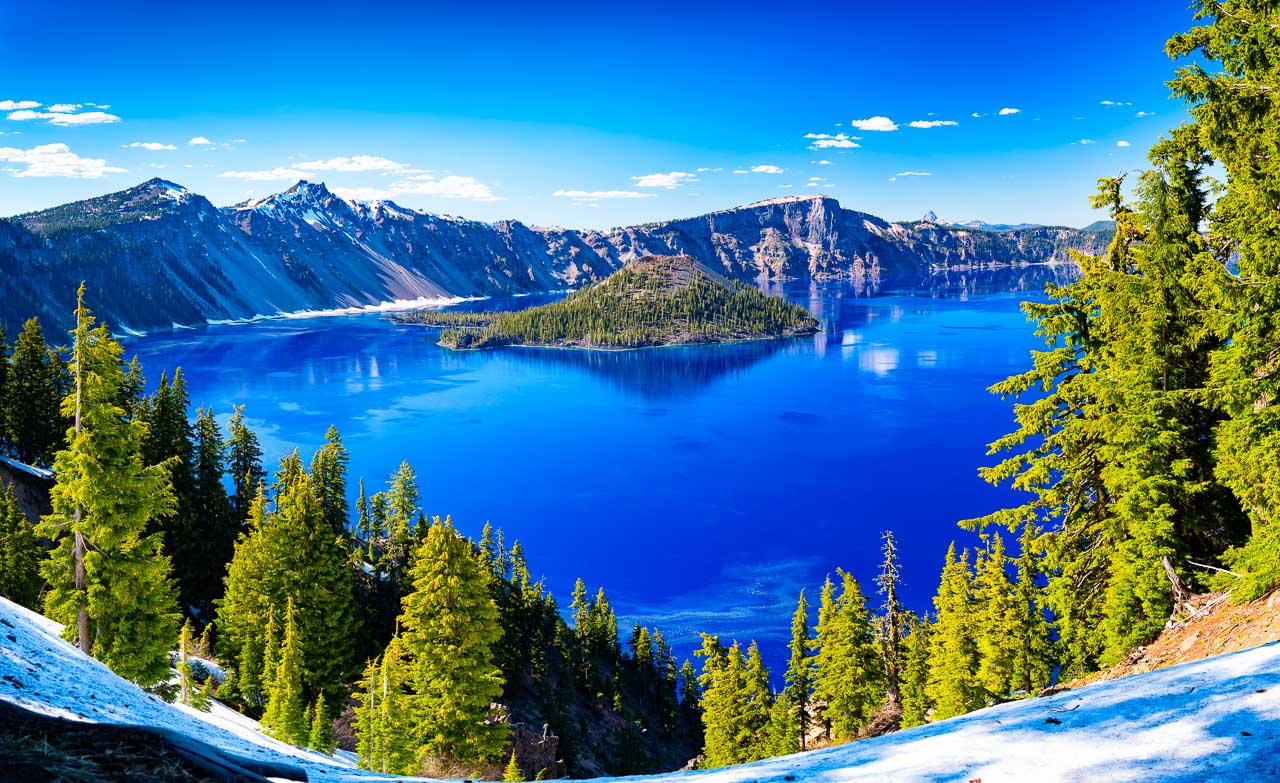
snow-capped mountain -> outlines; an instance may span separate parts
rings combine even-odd
[[[11,334],[30,315],[39,315],[47,328],[64,329],[69,323],[75,290],[82,279],[89,284],[91,307],[118,331],[144,331],[297,312],[380,306],[386,303],[537,292],[574,287],[603,278],[629,260],[649,255],[689,255],[734,279],[917,276],[936,268],[975,263],[995,264],[1066,259],[1068,247],[1096,253],[1107,237],[1063,228],[1039,228],[1000,233],[965,231],[932,223],[896,224],[850,209],[825,196],[780,198],[696,217],[600,232],[531,227],[514,220],[486,223],[412,210],[389,201],[350,202],[317,183],[301,182],[281,193],[221,209],[173,182],[154,179],[124,191],[0,221],[0,325]]]

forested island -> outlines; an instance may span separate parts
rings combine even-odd
[[[674,345],[700,344],[783,338],[816,333],[819,322],[804,308],[719,275],[689,256],[649,256],[631,262],[604,280],[581,289],[561,301],[516,312],[489,312],[471,313],[424,310],[395,317],[400,322],[443,328],[438,344],[456,351],[515,346],[533,346],[617,350]]]

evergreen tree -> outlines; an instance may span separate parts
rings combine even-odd
[[[63,390],[59,380],[62,362],[58,352],[46,344],[39,321],[33,317],[25,323],[15,342],[5,390],[3,422],[7,428],[7,436],[19,459],[24,462],[49,464],[65,439],[65,423],[61,407]]]
[[[175,499],[174,512],[153,528],[162,532],[165,552],[171,557],[181,605],[185,615],[197,617],[202,598],[217,589],[207,583],[208,566],[206,554],[202,552],[205,542],[201,523],[196,514],[196,495],[194,430],[188,418],[189,398],[182,372],[178,368],[171,383],[166,375],[162,374],[159,387],[147,405],[148,435],[143,447],[143,459],[149,463],[167,465]]]
[[[938,593],[934,600],[937,617],[930,634],[929,673],[925,694],[935,711],[934,719],[943,719],[962,714],[983,706],[982,695],[977,676],[979,659],[977,647],[973,634],[976,620],[971,592],[967,550],[957,559],[954,543],[948,549]]]
[[[859,584],[849,573],[840,570],[841,590],[838,596],[830,579],[823,585],[816,639],[814,699],[825,704],[824,719],[831,735],[838,740],[850,739],[869,722],[883,702],[885,694],[883,664]]]
[[[363,539],[367,541],[372,537],[372,531],[370,517],[370,508],[364,485],[363,476],[358,481],[358,494],[356,506],[357,512],[357,534]]]
[[[296,745],[305,745],[309,735],[303,698],[303,646],[292,597],[287,600],[284,638],[279,657],[271,683],[262,723],[278,740]]]
[[[146,529],[173,509],[174,499],[164,466],[145,467],[140,455],[147,431],[145,422],[126,420],[119,403],[123,374],[120,345],[111,338],[106,326],[93,327],[93,318],[84,305],[82,285],[77,309],[73,361],[76,389],[63,401],[63,413],[76,422],[68,444],[53,460],[58,479],[50,494],[53,513],[42,520],[41,534],[57,541],[53,553],[42,565],[42,574],[50,586],[45,598],[45,614],[64,625],[66,636],[126,679],[150,685],[168,677],[169,653],[177,639],[178,616],[168,557],[163,554],[160,537],[148,534]]]
[[[497,608],[488,591],[488,578],[471,552],[471,546],[455,532],[451,520],[436,518],[416,555],[411,573],[414,590],[405,597],[402,617],[403,635],[415,695],[415,735],[423,739],[419,752],[434,756],[448,756],[464,762],[478,762],[495,759],[504,746],[509,726],[490,721],[490,705],[502,694],[503,676],[494,665],[494,648],[503,636]]]
[[[519,765],[515,749],[513,748],[504,772],[503,779],[504,783],[523,783],[526,779]]]
[[[880,571],[877,577],[878,591],[883,601],[880,616],[877,623],[884,664],[887,698],[892,705],[900,701],[901,664],[903,628],[908,612],[899,597],[900,575],[901,568],[896,551],[896,543],[891,531],[886,531],[881,535],[884,542],[882,548],[883,558]]]
[[[7,392],[10,372],[9,351],[6,334],[0,327],[0,444],[8,440],[8,428],[6,424],[6,418],[5,409],[8,396]]]
[[[384,501],[382,525],[387,539],[387,551],[388,571],[393,581],[398,582],[411,554],[414,522],[420,511],[420,497],[414,469],[406,461],[392,474]]]
[[[795,729],[796,735],[785,743],[786,747],[802,750],[806,747],[807,737],[811,722],[810,707],[814,663],[811,651],[813,645],[809,629],[808,604],[803,588],[799,596],[797,607],[792,619],[789,663],[785,676],[784,699],[779,699],[779,704],[785,704],[784,708],[775,707],[775,713],[780,709],[785,710],[786,720],[785,725]],[[778,738],[775,744],[780,746],[784,743],[782,738]]]
[[[189,658],[192,648],[193,628],[189,619],[183,624],[179,637],[178,658],[177,670],[179,675],[179,702],[192,707],[201,711],[209,711],[210,707],[207,687],[199,684],[195,680]]]
[[[1007,570],[1008,559],[1002,538],[997,531],[988,538],[986,549],[978,552],[973,582],[976,646],[978,657],[977,681],[987,696],[998,701],[1008,699],[1014,689],[1013,672],[1019,641],[1013,628],[1015,591]]]
[[[931,633],[933,627],[926,616],[914,624],[904,641],[901,693],[902,712],[900,722],[901,728],[907,728],[925,723],[933,706],[928,695],[928,683],[930,675]]]
[[[763,661],[758,645],[753,640],[748,649],[744,687],[745,709],[740,730],[741,742],[744,747],[745,756],[744,760],[750,761],[765,758],[770,755],[770,737],[768,732],[774,701],[769,684],[769,673]]]
[[[228,450],[227,467],[232,480],[233,492],[230,498],[232,507],[241,526],[247,523],[251,506],[266,476],[262,463],[262,451],[256,435],[247,425],[244,419],[244,405],[235,405],[228,426]]]
[[[767,741],[762,758],[788,755],[802,750],[800,742],[803,736],[799,724],[799,712],[785,689],[774,701],[770,714],[768,727],[766,731]]]
[[[722,647],[717,637],[703,635],[703,646],[697,653],[705,659],[701,676],[704,737],[704,768],[714,768],[744,762],[748,757],[747,744],[750,738],[744,719],[747,714],[746,663],[737,641],[728,649]]]
[[[11,486],[0,482],[0,595],[29,608],[38,608],[41,583],[39,568],[45,552],[35,537],[34,529],[19,508]]]
[[[330,754],[334,753],[335,745],[332,730],[332,720],[325,703],[324,694],[321,690],[309,711],[311,716],[309,736],[307,744],[310,748],[325,754]]]
[[[417,748],[413,739],[414,722],[412,713],[413,699],[405,690],[408,677],[402,640],[398,637],[393,638],[380,659],[371,662],[366,668],[356,695],[362,704],[356,708],[357,751],[361,767],[387,774],[412,774],[416,772]]]
[[[190,579],[189,596],[195,617],[203,624],[208,624],[213,617],[214,601],[221,596],[227,566],[233,555],[239,524],[234,517],[224,484],[226,444],[210,409],[199,409],[195,429],[194,494],[192,499],[190,541],[183,549],[192,560],[187,569]]]
[[[1026,525],[1019,542],[1020,550],[1016,563],[1017,580],[1006,621],[1007,632],[1011,639],[1010,686],[1029,694],[1034,694],[1048,685],[1053,668],[1054,650],[1050,623],[1047,618],[1043,591],[1039,584],[1041,570],[1035,550],[1035,527]]]
[[[346,497],[346,478],[349,456],[336,427],[330,426],[326,434],[326,445],[315,453],[311,466],[311,472],[324,518],[336,536],[346,536],[349,513],[349,509]]]

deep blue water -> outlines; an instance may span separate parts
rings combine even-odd
[[[1042,269],[931,281],[928,288],[865,294],[842,284],[795,286],[782,291],[827,322],[824,333],[794,341],[615,353],[530,349],[453,353],[435,346],[432,332],[366,315],[277,321],[132,340],[125,353],[139,355],[154,385],[162,369],[182,366],[194,405],[211,406],[224,422],[233,404],[243,404],[272,462],[296,446],[307,460],[335,423],[352,455],[351,493],[360,475],[374,492],[404,458],[416,468],[428,515],[451,513],[461,530],[476,536],[487,519],[522,541],[532,569],[566,606],[574,578],[605,587],[628,629],[633,620],[659,625],[684,653],[703,630],[732,638],[759,639],[771,662],[780,662],[798,590],[807,586],[814,602],[824,575],[841,566],[861,579],[868,593],[879,561],[881,530],[896,532],[905,568],[905,599],[917,611],[929,606],[948,541],[974,542],[955,521],[993,510],[1014,497],[976,477],[988,442],[1010,429],[1011,408],[984,388],[1028,364],[1028,350],[1039,347],[1017,304],[1042,288]],[[533,298],[500,304],[522,307]]]

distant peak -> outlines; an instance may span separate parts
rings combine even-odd
[[[921,218],[922,221],[936,224],[942,224],[943,222],[933,210],[929,210]]]
[[[791,195],[772,198],[748,204],[739,209],[749,209],[767,206],[783,204],[813,202],[830,201],[834,203],[839,203],[832,197],[825,194],[814,194],[810,195]]]

